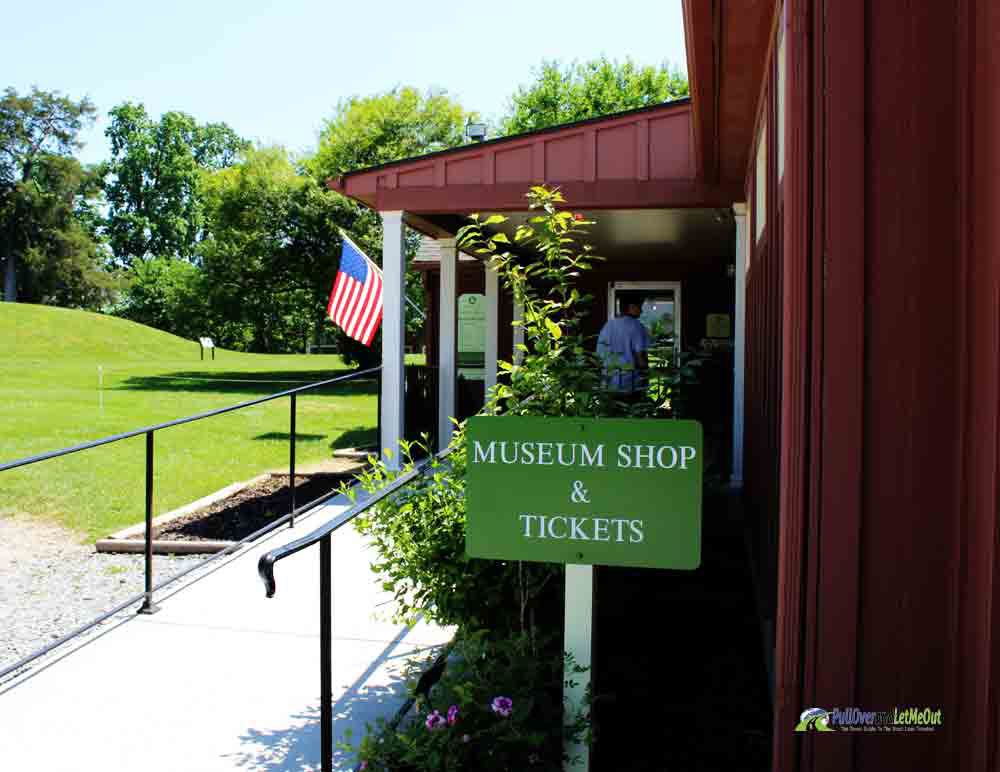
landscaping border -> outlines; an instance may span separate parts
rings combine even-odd
[[[254,484],[281,473],[267,472],[244,481],[231,484],[192,502],[156,518],[151,522],[154,528],[158,527],[227,498]],[[139,522],[118,531],[105,538],[95,541],[95,548],[98,553],[143,553],[145,548],[145,522]],[[221,540],[210,541],[154,540],[152,544],[153,554],[213,554],[222,551],[236,542]]]

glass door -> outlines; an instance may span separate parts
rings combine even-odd
[[[609,318],[622,314],[626,304],[631,300],[641,303],[640,320],[650,333],[653,340],[653,346],[650,352],[651,360],[655,358],[671,359],[680,346],[681,302],[681,287],[679,282],[613,282],[609,288]]]

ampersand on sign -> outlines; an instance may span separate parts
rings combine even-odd
[[[590,503],[587,490],[583,486],[583,481],[578,480],[573,482],[573,489],[571,492],[571,501],[574,503]]]

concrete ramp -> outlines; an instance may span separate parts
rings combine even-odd
[[[191,582],[157,597],[162,610],[154,616],[133,616],[90,637],[85,643],[0,688],[0,765],[3,769],[63,772],[97,769],[103,772],[164,772],[234,770],[287,772],[319,769],[319,546],[292,556],[277,565],[277,597],[267,600],[255,569],[260,554],[306,534],[347,507],[340,498],[298,522],[294,529],[281,529],[215,568],[199,570]],[[339,742],[350,728],[357,741],[368,722],[395,712],[405,699],[405,669],[424,662],[454,631],[422,623],[410,629],[387,621],[394,604],[369,568],[375,554],[350,524],[333,535],[333,643],[335,736]],[[336,769],[352,769],[353,759],[338,751]]]

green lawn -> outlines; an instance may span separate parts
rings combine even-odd
[[[4,303],[0,311],[0,463],[236,403],[348,372],[338,356],[326,355],[257,355],[218,351],[215,361],[200,361],[198,344],[120,319],[65,309]],[[0,514],[22,513],[54,519],[92,539],[141,520],[144,512],[144,437],[140,437],[0,474]],[[226,415],[168,429],[156,433],[155,512],[161,513],[266,470],[288,468],[289,399],[285,398]],[[331,449],[375,442],[376,381],[369,379],[298,396],[297,461],[300,465],[330,457]],[[98,384],[98,366],[104,370],[103,408]]]

